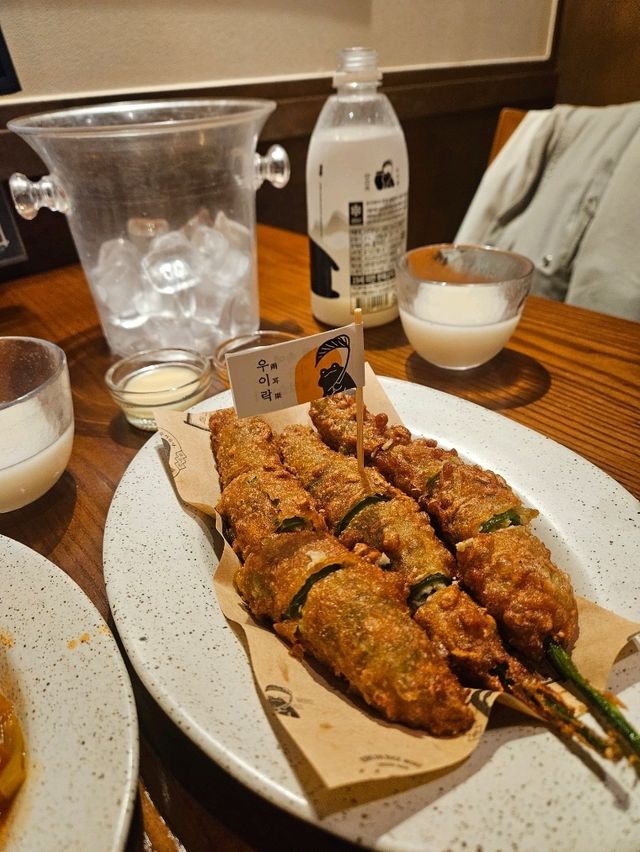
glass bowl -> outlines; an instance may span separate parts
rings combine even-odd
[[[514,332],[530,289],[533,270],[533,263],[521,255],[485,246],[454,244],[441,244],[417,248],[406,253],[398,262],[398,297],[401,322],[410,344],[421,357],[434,365],[449,369],[464,370],[479,366],[494,357],[506,344]]]
[[[154,431],[157,427],[153,413],[153,409],[165,409],[184,410],[205,398],[210,388],[212,373],[210,360],[196,351],[178,348],[163,348],[140,352],[122,359],[112,365],[105,375],[105,382],[113,398],[123,411],[128,422],[139,429]]]

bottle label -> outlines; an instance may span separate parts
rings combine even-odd
[[[349,262],[352,305],[368,312],[389,308],[396,304],[395,277],[395,261],[404,250],[406,242],[406,223],[407,193],[390,197],[349,203]]]
[[[311,255],[312,302],[324,304],[324,317],[314,310],[319,319],[328,322],[349,322],[353,309],[359,307],[367,314],[394,308],[397,301],[395,283],[397,258],[406,248],[408,170],[406,148],[402,134],[391,128],[373,128],[363,131],[361,127],[353,127],[346,134],[344,128],[324,130],[313,138],[307,165],[308,221]]]

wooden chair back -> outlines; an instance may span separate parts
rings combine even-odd
[[[488,161],[488,165],[491,163],[523,119],[527,113],[523,110],[511,108],[503,108],[499,115]]]

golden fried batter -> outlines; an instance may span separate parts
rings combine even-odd
[[[316,658],[332,669],[335,674],[344,676],[369,704],[379,710],[388,719],[424,729],[436,736],[456,735],[468,729],[473,721],[473,715],[465,702],[467,695],[422,629],[412,620],[406,605],[390,596],[390,581],[382,570],[364,561],[356,566],[345,568],[329,575],[311,588],[298,625],[297,640]]]
[[[408,607],[400,600],[395,582],[381,570],[358,558],[330,535],[311,531],[286,534],[275,534],[264,540],[262,548],[249,556],[236,575],[237,588],[255,616],[273,621],[277,632],[301,647],[342,677],[370,704],[391,720],[423,728],[436,736],[454,735],[468,729],[474,718],[466,703],[466,694],[433,644],[411,618]],[[320,571],[332,565],[343,566],[313,583],[298,611],[291,613],[291,604],[307,581]]]
[[[287,534],[273,534],[264,540],[261,549],[250,554],[235,576],[236,587],[255,617],[276,622],[282,619],[294,596],[302,587],[308,578],[326,566],[334,563],[343,565],[356,564],[360,561],[342,545],[329,532],[301,531]]]
[[[380,449],[373,455],[373,461],[380,472],[391,482],[402,491],[417,500],[425,494],[445,463],[458,464],[462,463],[455,449],[447,450],[439,447],[433,439],[418,438],[407,444],[398,444],[386,449]]]
[[[545,640],[551,638],[570,651],[578,637],[578,616],[576,602],[568,575],[552,563],[550,553],[546,546],[525,527],[517,526],[491,533],[481,534],[458,545],[457,552],[458,574],[461,581],[498,622],[509,641],[530,659],[543,660]]]
[[[351,509],[372,493],[390,495],[397,493],[376,470],[368,470],[364,480],[359,470],[356,458],[339,455],[328,448],[310,427],[294,425],[285,428],[279,437],[278,442],[284,461],[323,510],[330,528],[334,529],[340,524]]]
[[[535,660],[541,660],[547,636],[570,648],[577,635],[577,611],[568,577],[550,562],[548,550],[523,527],[539,513],[525,507],[499,475],[462,462],[456,451],[439,448],[434,440],[419,439],[406,443],[402,436],[395,440],[386,433],[386,419],[366,414],[366,454],[390,481],[431,513],[449,543],[476,536],[460,545],[459,564],[464,565],[463,551],[469,546],[468,584],[472,593],[492,611],[515,646]],[[420,558],[424,550],[427,565],[432,552],[413,532],[411,515],[398,510],[397,498],[365,507],[352,517],[340,539],[375,564],[383,553],[397,573],[413,578],[424,577],[424,582],[399,584],[405,594],[409,591],[415,619],[446,656],[451,668],[465,684],[511,692],[562,736],[572,737],[615,758],[609,742],[594,743],[594,733],[575,719],[573,712],[543,680],[504,649],[493,616],[455,583],[447,587],[437,574],[448,576],[451,568],[445,564],[437,572],[420,574]],[[320,401],[311,417],[326,443],[345,452],[355,452],[355,405],[350,401],[336,404],[333,398]],[[336,465],[334,486],[339,490],[342,476]],[[483,559],[493,552],[497,559]]]
[[[502,477],[492,471],[474,465],[446,462],[442,468],[423,504],[445,538],[453,544],[472,537],[480,532],[482,525],[496,519],[497,528],[514,523],[526,523],[538,514],[537,510],[526,509]],[[511,520],[507,517],[501,522],[497,518],[512,512]]]
[[[499,670],[506,671],[514,661],[506,651],[498,634],[496,622],[484,609],[479,607],[456,583],[433,593],[425,603],[414,614],[415,621],[425,629],[430,638],[445,650],[452,668],[465,685],[488,688],[498,691],[503,691],[503,684],[498,675]]]
[[[276,469],[241,474],[234,478],[224,490],[217,508],[232,532],[234,550],[245,559],[250,552],[261,546],[262,539],[275,532],[288,532],[298,529],[326,530],[324,518],[316,509],[307,493],[295,477],[282,467]]]
[[[345,453],[356,453],[356,406],[354,397],[346,394],[337,394],[332,396],[314,401],[310,404],[309,414],[312,421],[325,442],[333,449]],[[412,439],[409,430],[400,425],[388,426],[388,416],[384,414],[372,415],[364,406],[363,418],[363,444],[365,457],[370,457],[373,452],[385,443],[407,443]]]
[[[353,548],[359,542],[363,542],[384,554],[389,560],[389,567],[400,575],[407,597],[413,585],[429,576],[438,573],[448,576],[453,576],[455,565],[453,557],[436,536],[428,520],[414,501],[402,494],[387,501],[375,503],[364,508],[356,514],[340,536],[340,540],[349,548]],[[337,478],[337,487],[341,487],[341,480]]]
[[[429,439],[406,440],[404,436],[398,437],[386,428],[386,416],[367,414],[369,429],[366,448],[378,470],[395,486],[418,501],[437,524],[444,537],[452,544],[477,534],[483,524],[489,522],[496,529],[515,523],[526,524],[539,513],[535,510],[526,508],[501,476],[489,470],[464,463],[459,457],[455,449],[445,450]],[[336,401],[334,397],[321,400],[311,417],[321,437],[329,446],[353,453],[355,448],[355,404],[349,396]]]
[[[281,463],[271,430],[265,421],[257,417],[238,419],[232,408],[212,412],[209,419],[212,447],[222,488],[226,487],[239,474],[251,471],[279,467]]]

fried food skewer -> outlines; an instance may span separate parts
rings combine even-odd
[[[238,419],[233,408],[228,408],[212,412],[209,418],[209,426],[212,450],[215,457],[222,491],[237,476],[243,473],[281,468],[281,462],[270,427],[263,419],[256,417]]]
[[[394,581],[379,568],[353,554],[327,532],[325,522],[296,478],[283,468],[268,426],[258,418],[238,422],[232,411],[212,414],[212,445],[219,470],[223,471],[225,485],[218,508],[233,534],[234,548],[244,560],[234,582],[255,617],[269,620],[278,634],[292,643],[295,652],[306,651],[347,681],[367,702],[391,720],[425,729],[436,736],[456,736],[473,725],[474,715],[466,703],[467,695],[434,645],[412,620]]]
[[[577,606],[568,576],[552,562],[549,551],[525,526],[537,513],[525,507],[503,479],[494,473],[463,462],[455,450],[445,450],[429,439],[412,439],[395,427],[388,427],[386,415],[371,415],[365,414],[365,454],[394,485],[413,497],[429,513],[445,540],[457,550],[458,576],[478,600],[494,616],[512,644],[534,661],[546,660],[574,689],[591,709],[600,723],[635,763],[640,757],[640,736],[612,700],[594,687],[578,672],[569,655],[578,633]],[[355,414],[353,400],[344,395],[311,403],[310,416],[323,439],[336,450],[352,453],[355,443]]]
[[[262,540],[272,533],[309,529],[320,531],[326,530],[326,524],[322,515],[317,511],[308,494],[290,473],[281,466],[275,469],[242,473],[233,479],[223,491],[217,509],[227,522],[233,547],[240,558],[246,558],[252,550],[260,547]]]
[[[329,526],[344,544],[358,552],[384,563],[398,579],[401,592],[412,608],[415,620],[443,650],[453,670],[465,685],[513,694],[564,737],[575,737],[612,758],[615,751],[593,731],[575,718],[571,710],[553,690],[506,651],[499,637],[495,620],[452,581],[455,563],[451,554],[437,538],[430,524],[415,502],[387,484],[374,469],[369,480],[377,488],[374,496],[366,491],[360,479],[356,460],[330,450],[309,427],[296,425],[285,428],[278,440],[283,459],[325,511]]]
[[[236,582],[239,591],[255,616],[269,619],[278,633],[341,676],[371,705],[388,719],[424,729],[435,736],[453,736],[468,730],[473,722],[473,715],[466,703],[466,693],[423,631],[413,622],[405,605],[399,598],[396,585],[381,569],[354,555],[328,533],[304,531],[270,535],[259,550],[253,550],[238,572]]]

